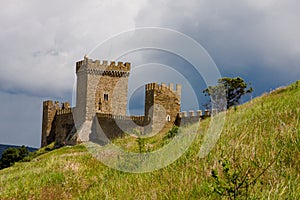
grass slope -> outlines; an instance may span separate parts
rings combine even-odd
[[[264,95],[234,109],[230,109],[227,113],[225,126],[217,143],[207,157],[200,159],[197,155],[203,140],[203,134],[198,134],[196,139],[184,155],[167,167],[150,173],[136,174],[127,173],[108,168],[91,156],[83,145],[62,148],[42,155],[27,163],[17,163],[12,167],[0,171],[0,199],[206,199],[235,198],[231,196],[226,196],[228,188],[234,188],[235,180],[244,180],[249,183],[248,187],[240,187],[236,197],[254,199],[300,199],[300,82],[296,82],[288,87],[276,90],[270,94]],[[128,136],[124,138],[116,140],[115,143],[130,151],[139,151],[138,140]],[[142,143],[153,151],[166,143],[164,137],[160,135],[146,140]],[[199,132],[204,133],[208,126],[210,120],[206,120],[201,123]],[[212,177],[212,170],[217,174],[218,179]]]

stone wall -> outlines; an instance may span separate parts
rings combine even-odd
[[[63,142],[69,134],[74,127],[74,122],[72,113],[72,109],[70,108],[70,104],[67,102],[61,103],[61,104],[57,101],[54,102],[50,100],[43,102],[43,109],[42,130],[42,136],[41,147],[45,146],[55,141],[59,142]]]
[[[127,101],[128,81],[128,77],[121,77],[101,76],[97,84],[96,90],[94,95],[95,97],[95,103],[94,105],[96,109],[96,112],[118,115],[126,115]]]
[[[52,124],[55,116],[56,114],[57,109],[59,109],[59,102],[52,103],[54,102],[50,100],[43,102],[43,109],[42,126],[42,132],[41,145],[42,147],[47,145],[47,138],[50,134],[52,128]]]
[[[150,120],[147,118],[143,116],[123,116],[119,115],[105,114],[97,113],[97,118],[100,126],[103,132],[107,137],[107,138],[112,139],[118,137],[122,137],[126,131],[126,133],[131,133],[134,131],[132,130],[137,130],[141,132],[142,135],[144,131],[143,128],[149,124]]]
[[[183,111],[179,113],[178,114],[174,123],[174,125],[179,126],[185,126],[185,125],[199,122],[204,119],[208,117],[210,117],[217,114],[217,110],[214,109],[211,114],[210,110],[205,110],[203,113],[202,110],[197,110],[196,112],[192,110],[188,112],[187,111]]]
[[[176,91],[173,87],[173,84],[167,85],[163,83],[162,84],[154,83],[150,83],[145,86],[146,91],[145,100],[145,116],[150,117],[151,121],[151,125],[148,130],[144,130],[147,132],[157,133],[169,130],[173,125],[176,119],[177,115],[180,111],[180,102],[181,86],[176,84]]]
[[[67,139],[67,137],[69,137],[76,132],[76,130],[73,118],[73,114],[71,112],[67,112],[65,113],[56,115],[54,121],[53,120],[51,131],[48,137],[47,138],[47,143],[49,144],[54,141],[60,143],[62,143],[66,141]]]

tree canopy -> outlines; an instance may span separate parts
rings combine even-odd
[[[218,85],[214,86],[210,86],[204,90],[203,89],[203,94],[204,92],[206,96],[210,96],[211,98],[212,107],[221,110],[227,109],[231,107],[239,104],[242,96],[253,91],[253,87],[248,87],[249,83],[246,83],[243,79],[239,77],[231,78],[227,77],[223,77],[218,80]]]
[[[16,162],[17,162],[21,160],[27,156],[28,156],[29,152],[27,148],[24,145],[18,148],[9,148],[5,150],[2,154],[2,158],[0,160],[0,169],[6,168],[11,166]]]

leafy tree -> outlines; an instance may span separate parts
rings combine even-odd
[[[22,159],[30,154],[29,153],[29,152],[27,148],[23,145],[22,146],[18,148],[19,154],[19,158]]]
[[[9,148],[5,150],[2,154],[2,158],[0,160],[0,169],[6,168],[11,166],[16,162],[20,161],[21,160],[30,154],[27,148],[23,145],[22,147],[18,148]]]
[[[245,82],[242,78],[238,77],[234,78],[223,77],[218,80],[218,85],[214,86],[210,86],[204,90],[203,91],[204,94],[205,92],[205,96],[210,96],[211,98],[212,107],[221,110],[227,109],[231,107],[239,104],[240,98],[245,94],[250,93],[254,90],[253,89],[252,87],[247,88],[249,84]]]

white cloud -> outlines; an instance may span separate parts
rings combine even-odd
[[[0,3],[0,25],[1,29],[0,34],[0,95],[1,105],[0,126],[1,130],[0,135],[0,143],[19,144],[23,144],[37,147],[40,145],[41,127],[41,111],[42,101],[46,98],[57,99],[69,95],[72,91],[75,76],[74,71],[76,61],[83,58],[84,54],[89,51],[100,42],[106,39],[112,35],[122,31],[134,28],[135,24],[134,18],[144,1],[137,0],[125,1],[117,0],[113,1],[109,0],[89,0],[85,1],[73,0],[68,0],[62,1],[56,0],[50,1],[30,0],[26,1],[10,0],[2,0]]]
[[[0,90],[9,91],[23,91],[43,96],[49,94],[57,96],[64,92],[71,90],[74,82],[74,70],[75,62],[83,57],[84,54],[90,50],[96,45],[110,36],[124,30],[131,29],[135,26],[134,18],[137,13],[139,8],[143,1],[132,0],[130,4],[121,0],[111,1],[107,0],[101,1],[73,1],[69,0],[65,1],[37,1],[39,0],[19,1],[14,0],[10,1],[1,1],[0,24],[1,27],[0,40],[1,45],[0,50]]]

